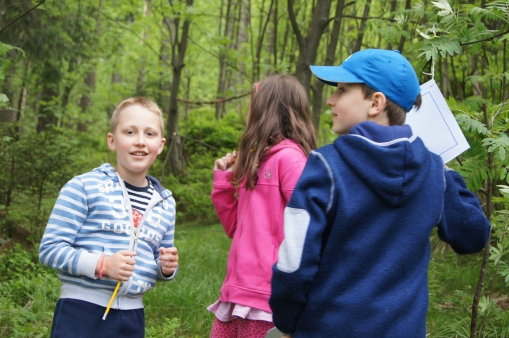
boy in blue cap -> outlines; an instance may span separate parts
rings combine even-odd
[[[312,71],[321,81],[338,88],[326,102],[331,106],[333,129],[340,136],[331,144],[312,152],[285,211],[285,238],[280,248],[278,262],[273,268],[272,291],[269,303],[273,312],[273,321],[283,335],[296,338],[351,337],[359,338],[386,337],[426,337],[426,317],[428,305],[427,270],[430,257],[430,232],[437,225],[439,237],[460,254],[474,253],[483,249],[490,233],[490,223],[484,215],[478,198],[467,189],[461,176],[445,166],[440,156],[430,152],[405,122],[405,115],[414,105],[419,107],[421,101],[419,81],[411,65],[398,51],[369,49],[354,53],[340,66],[311,66]]]

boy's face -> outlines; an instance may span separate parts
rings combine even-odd
[[[359,84],[338,83],[338,86],[335,92],[331,95],[327,101],[327,103],[331,108],[333,128],[332,128],[334,132],[340,135],[347,134],[352,127],[359,123],[370,119],[368,112],[372,104],[371,100],[364,98],[364,94]]]
[[[116,151],[117,155],[117,163],[116,170],[124,180],[134,185],[140,184],[145,185],[146,183],[145,177],[148,170],[155,160],[157,155],[162,152],[165,141],[161,133],[160,118],[154,113],[138,105],[134,105],[126,108],[120,112],[118,124],[114,132],[108,134],[108,144],[111,150]]]

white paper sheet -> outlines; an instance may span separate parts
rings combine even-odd
[[[419,110],[412,109],[407,115],[405,123],[410,125],[414,133],[418,135],[423,141],[427,148],[434,153],[440,155],[445,164],[468,149],[469,145],[437,85],[433,79],[421,85],[422,104]]]

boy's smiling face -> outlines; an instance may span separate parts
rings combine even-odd
[[[369,110],[372,106],[372,100],[364,98],[364,92],[363,92],[360,84],[338,83],[336,91],[331,95],[327,101],[327,104],[331,107],[333,130],[336,134],[343,135],[347,134],[350,129],[357,124],[371,119],[369,115]]]
[[[120,112],[118,124],[114,132],[108,134],[108,144],[111,150],[116,151],[117,155],[117,163],[116,170],[124,180],[136,186],[145,186],[147,182],[145,177],[150,167],[155,160],[157,155],[161,153],[165,144],[165,140],[162,136],[159,115],[138,105],[133,105],[127,107]]]

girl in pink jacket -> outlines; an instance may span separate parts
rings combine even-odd
[[[277,262],[279,247],[283,239],[283,213],[303,169],[310,151],[316,147],[315,129],[309,114],[309,102],[304,88],[294,77],[287,75],[273,75],[254,85],[246,125],[246,130],[240,140],[237,151],[227,154],[215,162],[212,200],[219,219],[229,237],[233,239],[229,254],[226,277],[222,286],[219,300],[207,308],[216,315],[211,332],[210,338],[253,338],[264,337],[268,330],[273,327],[271,310],[268,303],[271,291],[272,266]]]

